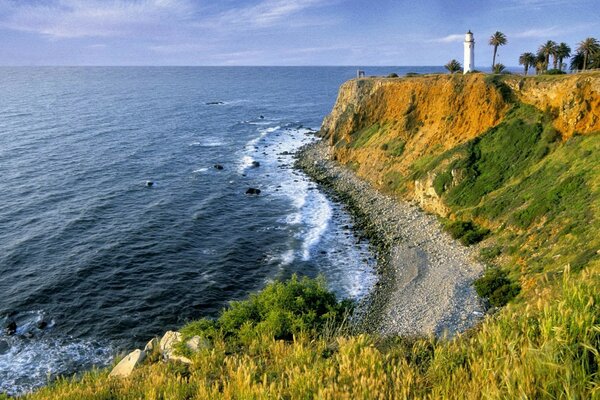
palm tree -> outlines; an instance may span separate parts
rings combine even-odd
[[[580,52],[576,52],[571,59],[570,68],[571,71],[576,71],[581,70],[583,69],[584,61],[584,55]]]
[[[497,52],[498,47],[507,44],[507,39],[504,33],[497,31],[490,37],[489,41],[489,45],[493,46],[494,47],[493,58],[492,69],[494,69]]]
[[[524,74],[527,75],[528,73],[529,67],[534,66],[536,61],[536,57],[533,53],[527,52],[520,55],[519,60],[519,64],[524,66]]]
[[[548,68],[550,55],[552,55],[556,54],[556,51],[557,45],[554,41],[550,40],[549,40],[539,48],[539,53],[543,54],[545,58],[544,69],[546,72]]]
[[[582,53],[584,58],[583,61],[583,70],[586,70],[589,60],[594,56],[600,53],[600,44],[597,39],[590,37],[579,43],[577,50],[577,52]]]
[[[558,57],[559,63],[559,67],[558,69],[562,71],[562,67],[564,58],[568,58],[571,54],[571,49],[566,43],[562,42],[558,45],[558,46],[556,50],[556,56]]]
[[[453,59],[447,63],[447,64],[443,66],[452,74],[461,70],[462,68],[461,64],[457,60]]]
[[[500,74],[504,72],[506,68],[502,63],[498,63],[494,65],[493,72],[495,74]]]
[[[544,53],[538,51],[538,52],[535,57],[535,62],[536,74],[540,74],[544,71],[546,58],[544,54]]]

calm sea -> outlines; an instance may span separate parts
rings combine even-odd
[[[231,300],[241,299],[273,280],[287,277],[294,273],[312,276],[323,274],[339,297],[361,298],[375,284],[374,263],[365,243],[357,246],[355,237],[343,226],[352,224],[342,207],[331,202],[305,175],[292,169],[294,149],[316,139],[309,130],[319,128],[322,118],[331,110],[340,84],[355,75],[355,67],[275,68],[119,68],[87,67],[83,68],[0,68],[0,322],[3,327],[14,321],[17,325],[16,335],[0,332],[0,392],[20,393],[47,382],[50,377],[109,363],[116,352],[142,345],[151,338],[197,317],[214,316]],[[367,75],[432,71],[436,68],[367,68]],[[260,196],[246,196],[248,187],[260,188]]]

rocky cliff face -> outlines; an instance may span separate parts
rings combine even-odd
[[[412,179],[414,168],[429,162],[439,155],[482,135],[501,123],[516,103],[532,105],[548,119],[565,140],[575,134],[587,134],[600,130],[600,73],[563,76],[531,77],[509,76],[493,76],[481,74],[457,75],[437,75],[395,79],[379,78],[351,80],[341,86],[335,106],[323,122],[321,133],[334,148],[334,158],[350,167],[377,187],[397,192],[420,203],[424,208],[442,215],[448,214],[448,210],[437,194],[433,184],[436,176],[431,174]],[[447,156],[444,162],[452,162]]]

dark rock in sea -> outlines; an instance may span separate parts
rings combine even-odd
[[[42,320],[37,323],[37,328],[41,330],[45,329],[48,325],[48,323],[46,321]]]
[[[278,154],[279,155],[290,155],[291,153],[287,151],[284,151]]]
[[[214,101],[212,102],[207,102],[206,105],[221,105],[225,104],[224,102],[220,101]]]
[[[148,187],[152,187],[154,184],[154,182],[152,181],[146,181],[146,186]]]
[[[215,164],[214,167],[215,169],[219,170],[223,170],[224,168],[223,166],[219,164]]]
[[[10,348],[9,344],[5,341],[4,340],[0,340],[0,355],[5,354]]]
[[[261,119],[264,119],[264,116],[262,115],[261,114],[259,118]]]
[[[251,195],[259,195],[261,192],[261,190],[256,188],[248,188],[246,192],[246,194]]]
[[[15,334],[17,330],[17,325],[15,321],[12,321],[8,323],[5,329],[5,331],[6,335],[11,336]]]
[[[260,162],[256,161],[252,161],[252,167],[256,168],[259,167],[260,167]]]

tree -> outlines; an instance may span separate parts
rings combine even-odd
[[[566,43],[562,42],[557,46],[556,52],[556,56],[557,56],[559,61],[559,65],[558,69],[562,71],[563,60],[571,55],[571,49]]]
[[[489,41],[489,45],[493,46],[494,47],[493,58],[492,69],[494,69],[498,47],[504,45],[508,43],[506,36],[501,32],[497,31],[490,37]]]
[[[584,55],[580,52],[576,52],[571,59],[570,66],[570,70],[573,71],[583,70],[584,60]]]
[[[545,65],[545,55],[542,53],[538,51],[538,52],[535,57],[535,62],[536,74],[540,74],[544,71]]]
[[[599,55],[600,51],[600,44],[597,39],[590,37],[579,43],[577,50],[577,52],[583,54],[583,70],[586,70],[589,62],[592,57]]]
[[[524,66],[524,74],[527,75],[528,73],[529,67],[535,66],[536,58],[536,57],[533,53],[527,52],[520,55],[519,60],[519,64]]]
[[[556,53],[557,45],[555,41],[550,40],[545,43],[546,44],[541,45],[539,49],[539,53],[543,54],[545,58],[544,63],[544,70],[548,69],[550,55],[555,55]]]
[[[457,60],[453,59],[447,63],[447,64],[443,66],[452,74],[456,72],[459,72],[462,68],[461,64]]]
[[[493,69],[493,73],[498,74],[504,73],[504,72],[506,68],[502,63],[498,63],[496,64],[495,64]]]

